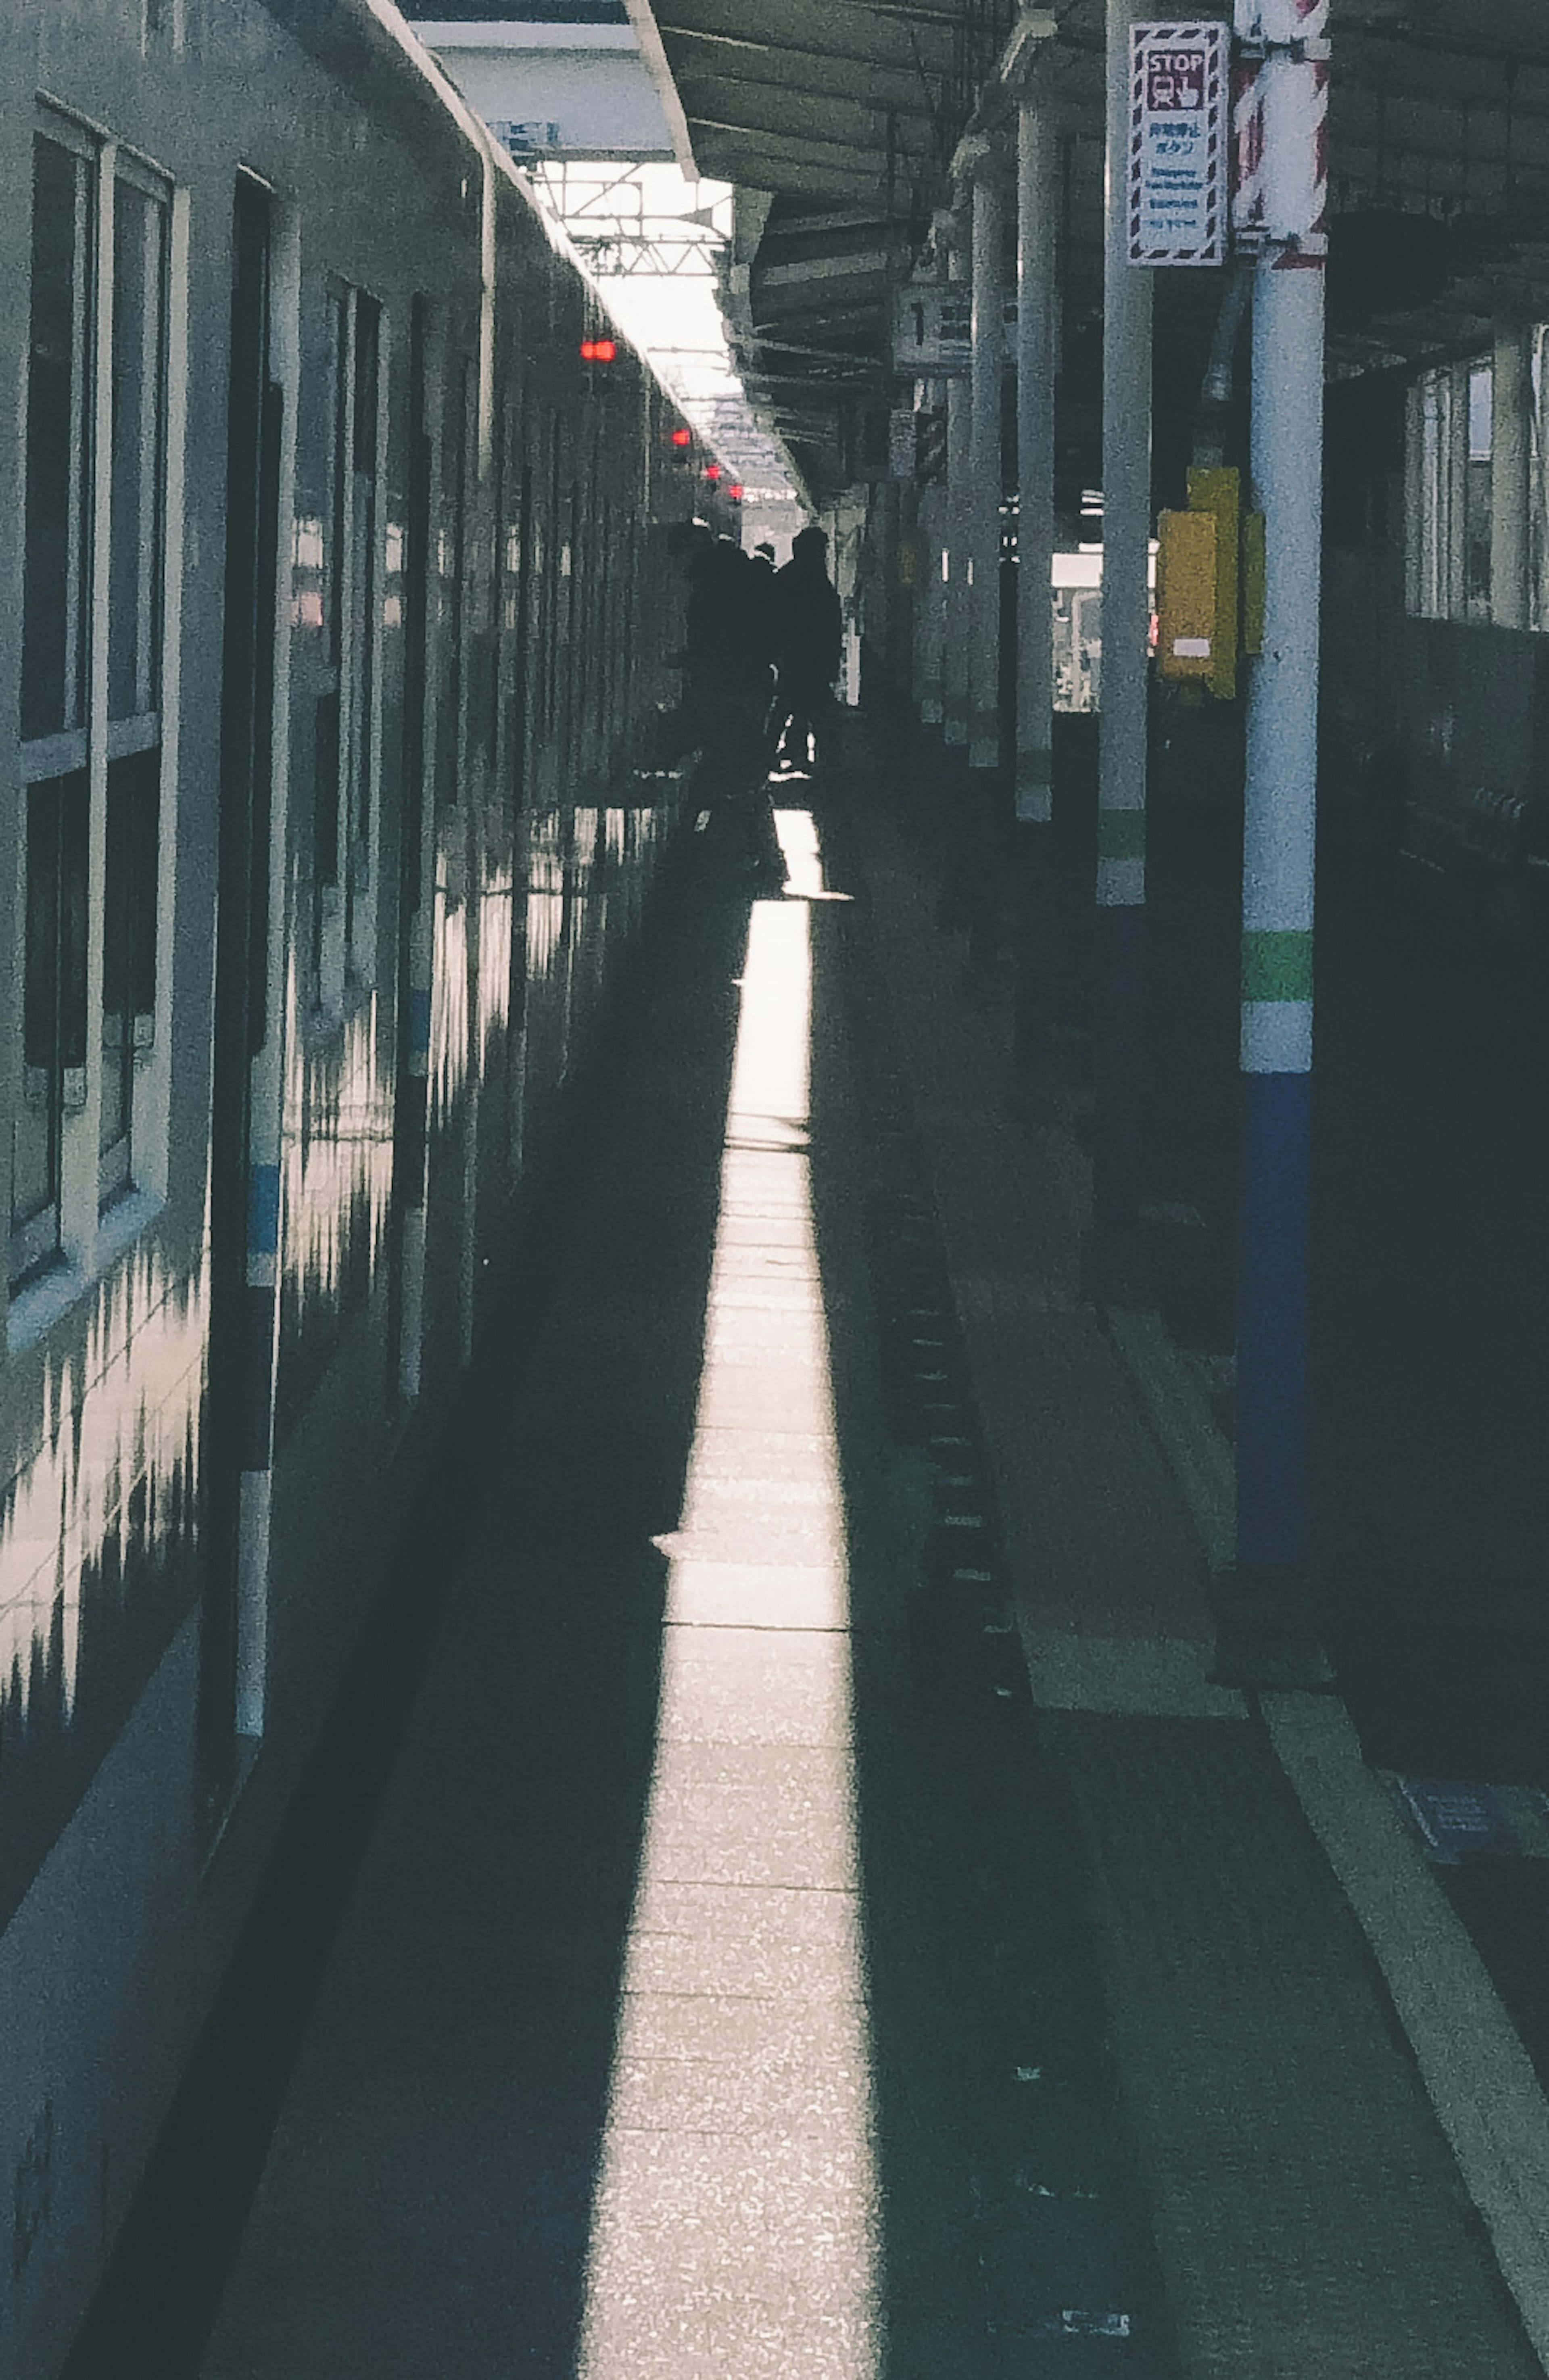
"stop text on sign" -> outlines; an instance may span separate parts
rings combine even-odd
[[[1228,28],[1219,21],[1138,21],[1131,27],[1127,250],[1135,265],[1215,265],[1225,261],[1228,228]]]

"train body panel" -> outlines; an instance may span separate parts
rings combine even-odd
[[[1549,820],[1549,617],[1529,628],[1492,617],[1494,592],[1479,562],[1470,516],[1487,508],[1488,482],[1471,498],[1466,474],[1489,461],[1465,450],[1468,416],[1460,407],[1451,431],[1459,451],[1442,469],[1451,492],[1439,530],[1424,496],[1423,419],[1417,403],[1434,370],[1408,384],[1396,381],[1332,393],[1323,606],[1320,783],[1329,845],[1376,864],[1383,885],[1437,905],[1436,915],[1465,932],[1516,941],[1541,922]],[[1441,377],[1478,376],[1479,363],[1443,368]],[[1530,500],[1543,503],[1542,475]]]
[[[668,401],[624,344],[605,373],[578,359],[598,299],[514,174],[414,48],[361,0],[75,0],[0,26],[0,386],[8,392],[17,565],[0,584],[0,698],[21,730],[0,739],[0,832],[18,859],[0,904],[0,1108],[15,1175],[0,1429],[0,2157],[15,2235],[0,2267],[0,2369],[45,2378],[62,2361],[230,1949],[288,1797],[367,1612],[590,1041],[671,820],[671,782],[627,785],[627,762],[671,682],[674,608],[664,525],[687,501],[664,450]]]

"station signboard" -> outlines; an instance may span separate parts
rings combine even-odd
[[[1228,28],[1220,20],[1145,20],[1131,27],[1131,92],[1128,188],[1128,253],[1130,263],[1144,266],[1210,266],[1225,261],[1228,226]]]
[[[894,333],[894,369],[900,373],[927,378],[969,369],[972,349],[972,298],[967,283],[909,285],[897,293]]]
[[[968,282],[906,285],[897,293],[894,324],[893,364],[898,374],[928,379],[969,371],[972,360],[972,294]],[[1000,358],[1003,363],[1014,362],[1017,305],[1014,292],[1001,291],[993,300],[1000,319]]]

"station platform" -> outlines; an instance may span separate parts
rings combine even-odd
[[[1099,1309],[1083,1292],[1087,1174],[1079,1132],[1010,1099],[1004,1009],[965,963],[886,771],[853,730],[830,783],[775,785],[787,890],[752,899],[708,848],[682,854],[543,1255],[478,1361],[461,1433],[393,1585],[395,1625],[308,1780],[191,2090],[205,2107],[139,2236],[141,2286],[117,2337],[153,2338],[164,2380],[1534,2380],[1549,2345],[1549,2111],[1519,2032],[1337,1694],[1243,1693],[1212,1682],[1211,1441],[1157,1317]],[[357,1813],[353,1852],[314,1817],[343,1796]]]

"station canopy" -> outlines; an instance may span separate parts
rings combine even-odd
[[[893,295],[925,248],[932,212],[950,197],[950,162],[1016,20],[1009,0],[626,0],[686,168],[735,185],[739,205],[725,295],[744,375],[817,495],[853,475],[859,421],[897,398],[890,349]],[[1479,351],[1499,322],[1549,319],[1549,0],[1333,0],[1328,370],[1337,380]],[[1100,383],[1105,0],[1055,0],[1056,30],[1037,72],[1060,135],[1057,209],[1062,297],[1062,402],[1088,418]],[[1220,291],[1219,273],[1178,271],[1162,273],[1156,317],[1158,431],[1196,382]],[[1071,457],[1075,476],[1092,476],[1091,451]]]

